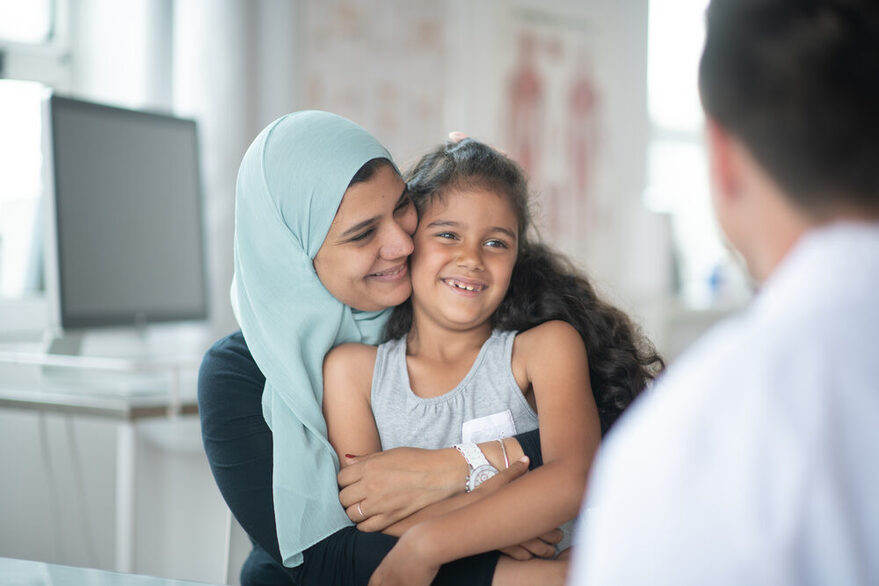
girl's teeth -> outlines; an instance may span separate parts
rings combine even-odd
[[[463,289],[469,291],[474,291],[479,290],[476,286],[464,285],[460,283],[453,281],[449,282],[457,288]]]

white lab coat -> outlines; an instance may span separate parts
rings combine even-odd
[[[879,584],[879,224],[848,223],[812,230],[794,247],[746,311],[720,325],[675,364],[625,415],[601,447],[584,506],[590,508],[577,540],[569,583],[575,585],[724,585]]]

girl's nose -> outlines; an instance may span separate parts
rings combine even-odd
[[[477,245],[463,245],[460,249],[457,261],[458,266],[469,270],[480,271],[484,269],[484,266],[480,247]]]

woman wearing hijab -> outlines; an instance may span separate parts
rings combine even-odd
[[[407,264],[417,219],[402,180],[387,151],[364,128],[327,112],[307,111],[284,116],[263,130],[248,149],[240,168],[236,193],[235,270],[231,302],[242,331],[220,341],[207,353],[199,376],[199,401],[205,447],[215,478],[231,510],[254,542],[254,550],[242,571],[242,584],[364,583],[396,540],[387,534],[358,532],[352,522],[369,531],[381,530],[418,510],[462,491],[468,465],[455,450],[402,450],[360,458],[337,481],[338,461],[326,437],[326,426],[321,411],[323,358],[332,347],[345,342],[380,343],[389,308],[404,301],[411,292]],[[490,583],[497,557],[493,552],[447,565],[437,578],[452,583],[462,574],[471,583]],[[534,432],[517,438],[534,465],[540,462],[539,439]],[[551,553],[552,545],[536,539],[513,552],[520,555]],[[495,443],[484,446],[486,456],[501,468],[504,457]]]

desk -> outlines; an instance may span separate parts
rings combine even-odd
[[[204,586],[204,583],[168,579],[90,569],[80,568],[0,557],[0,582],[5,586],[80,586],[84,585],[95,586]]]
[[[198,363],[194,361],[179,361],[172,363],[156,363],[146,366],[125,361],[80,359],[32,354],[0,353],[0,408],[111,418],[117,421],[116,524],[115,569],[120,572],[132,572],[134,567],[136,422],[148,418],[173,418],[197,413],[197,406],[195,381]],[[114,384],[122,387],[135,378],[140,384],[127,391],[114,392]],[[46,371],[47,367],[54,369],[70,368],[73,372],[65,374],[56,370]],[[143,382],[152,381],[157,383],[153,388]],[[145,378],[144,371],[152,374]]]

